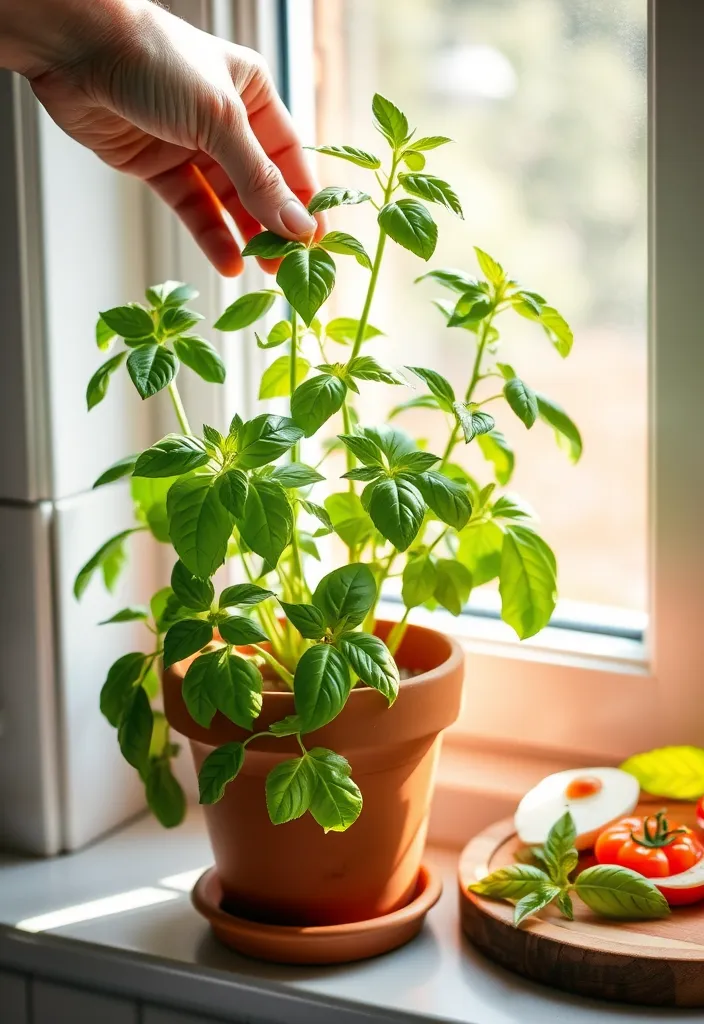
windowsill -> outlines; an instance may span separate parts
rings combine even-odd
[[[80,853],[45,861],[5,858],[0,861],[0,923],[11,927],[0,927],[0,966],[73,985],[210,1015],[222,1020],[285,1021],[289,1024],[365,1024],[393,1020],[410,1022],[440,1020],[457,1024],[542,1024],[549,1019],[576,1024],[611,1021],[679,1021],[683,1015],[586,1001],[541,987],[509,974],[486,960],[460,935],[455,880],[456,852],[433,847],[427,857],[444,873],[445,889],[440,902],[430,913],[421,936],[393,954],[356,964],[326,968],[289,968],[246,960],[218,944],[194,910],[184,889],[191,879],[174,877],[201,868],[212,861],[199,810],[193,808],[185,825],[176,833],[165,833],[151,819],[141,819]],[[151,905],[34,933],[12,927],[20,921],[101,898],[146,889]],[[514,783],[509,773],[504,784],[509,793]]]

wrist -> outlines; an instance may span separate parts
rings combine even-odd
[[[152,6],[149,0],[74,0],[32,0],[31,4],[23,0],[0,0],[0,67],[20,73],[31,80],[56,68],[79,63],[109,42],[111,38],[124,32],[140,12]]]

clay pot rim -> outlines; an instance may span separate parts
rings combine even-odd
[[[437,666],[400,681],[404,689],[426,686],[440,676],[444,677],[461,667],[464,659],[464,652],[459,642],[450,634],[421,625],[409,624],[408,632],[433,634],[441,637],[447,642],[449,649],[448,657]],[[167,671],[182,681],[188,668],[196,655],[171,665]],[[290,702],[292,695],[291,690],[266,690],[267,702]],[[370,688],[363,686],[353,688],[347,700],[357,700],[361,695],[368,694]],[[391,628],[396,624],[390,620],[379,619],[376,624]]]

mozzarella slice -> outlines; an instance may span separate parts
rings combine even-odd
[[[566,770],[547,776],[522,798],[515,814],[515,829],[522,842],[532,846],[544,844],[552,827],[567,810],[572,814],[577,832],[576,848],[589,849],[602,830],[614,821],[631,813],[637,805],[640,793],[639,784],[633,776],[617,768],[598,767],[594,768]]]

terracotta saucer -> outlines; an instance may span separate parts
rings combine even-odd
[[[215,934],[223,943],[250,957],[284,964],[335,964],[369,958],[395,949],[415,937],[421,929],[425,916],[441,895],[442,884],[438,876],[423,865],[420,870],[416,895],[409,905],[386,915],[366,921],[330,926],[299,927],[270,925],[235,916],[221,909],[223,894],[215,868],[208,869],[197,882],[192,893],[192,901],[198,912],[208,920]]]

